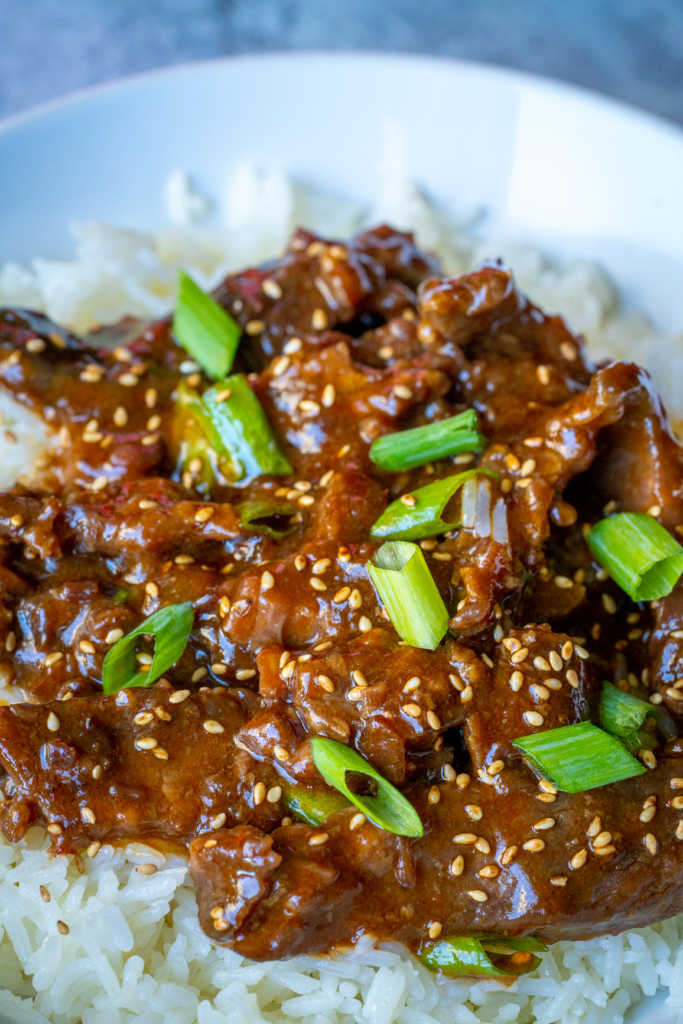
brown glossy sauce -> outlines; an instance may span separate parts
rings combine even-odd
[[[404,235],[382,226],[341,246],[300,231],[280,260],[228,277],[215,293],[244,331],[234,370],[246,373],[294,470],[291,477],[268,477],[203,493],[195,470],[177,465],[175,395],[179,383],[202,390],[208,382],[173,340],[168,319],[147,326],[124,323],[116,340],[101,331],[81,340],[26,310],[0,310],[0,384],[58,432],[59,448],[41,485],[0,495],[0,670],[28,701],[0,709],[1,823],[5,836],[18,841],[34,821],[44,822],[59,854],[132,838],[188,848],[203,927],[210,936],[257,960],[342,947],[365,932],[415,948],[436,934],[534,934],[550,940],[588,936],[645,924],[683,910],[683,587],[658,602],[634,606],[594,563],[584,541],[584,528],[610,510],[648,511],[679,536],[683,525],[683,459],[645,372],[630,364],[587,365],[580,341],[518,294],[507,271],[492,265],[451,281]],[[489,498],[504,514],[504,532],[483,520],[421,545],[451,617],[449,634],[435,653],[401,645],[370,584],[365,564],[377,548],[369,529],[392,499],[476,462],[461,456],[408,472],[384,474],[368,458],[369,445],[379,435],[443,418],[474,407],[488,446],[475,461],[496,471]],[[641,777],[577,795],[559,794],[520,759],[513,738],[596,717],[601,681],[608,679],[662,707],[665,727]],[[293,820],[288,801],[295,787],[320,799],[331,794],[312,764],[309,739],[318,734],[352,745],[409,798],[424,821],[425,837],[407,840],[376,828],[353,808],[339,810],[318,827]],[[191,600],[196,620],[185,654],[154,687],[101,696],[102,660],[114,641],[163,605]],[[274,509],[285,536],[241,523],[239,505],[260,501]]]

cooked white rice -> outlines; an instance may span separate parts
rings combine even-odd
[[[627,1010],[662,988],[667,994],[666,1009],[658,1010],[657,1022],[683,1021],[683,916],[649,928],[587,942],[555,944],[538,971],[511,986],[438,980],[401,950],[360,943],[354,953],[331,960],[302,957],[279,963],[255,964],[210,943],[199,928],[194,897],[184,862],[135,843],[120,851],[104,846],[94,859],[49,858],[43,833],[36,828],[17,847],[0,842],[0,1016],[18,1024],[130,1024],[258,1024],[265,1021],[280,1024],[508,1024],[621,1024]],[[225,195],[213,203],[196,191],[184,173],[173,174],[165,191],[172,227],[152,236],[97,224],[75,224],[76,258],[67,262],[36,260],[30,269],[11,264],[0,267],[0,303],[36,307],[77,331],[130,314],[157,316],[172,303],[176,267],[183,265],[207,286],[227,270],[265,258],[282,247],[295,223],[314,225],[328,234],[344,235],[379,217],[415,229],[422,244],[438,250],[449,273],[461,272],[486,255],[503,255],[515,270],[520,286],[545,308],[562,313],[573,328],[586,334],[592,354],[631,358],[648,366],[673,415],[683,419],[683,346],[678,339],[657,334],[644,317],[621,307],[617,291],[600,268],[582,261],[559,266],[532,248],[479,238],[471,223],[456,221],[398,178],[388,175],[382,201],[369,210],[295,186],[278,173],[261,175],[244,166],[230,179]],[[49,441],[44,426],[0,393],[0,488],[7,487],[45,454]],[[137,872],[140,863],[156,865],[155,874]]]

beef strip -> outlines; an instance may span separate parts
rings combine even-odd
[[[301,824],[284,826],[259,842],[242,828],[194,840],[190,850],[192,874],[198,887],[200,912],[205,930],[249,958],[268,959],[346,945],[368,930],[380,940],[402,941],[413,947],[437,923],[445,934],[534,934],[548,941],[589,936],[639,926],[680,911],[680,882],[683,853],[675,801],[683,770],[683,750],[663,751],[660,765],[647,775],[573,797],[540,789],[528,769],[507,767],[508,781],[504,791],[475,779],[464,786],[462,777],[439,786],[437,802],[427,789],[410,794],[425,825],[425,837],[418,841],[406,840],[354,820],[353,810],[339,812],[319,828]],[[258,879],[245,894],[240,893],[240,876]]]
[[[277,775],[265,764],[259,764],[233,742],[233,735],[254,711],[258,700],[247,692],[222,689],[207,690],[194,694],[159,683],[147,689],[122,690],[116,697],[79,698],[40,705],[15,705],[0,709],[0,759],[9,776],[1,819],[3,831],[16,842],[35,818],[47,823],[57,851],[78,849],[94,841],[105,842],[133,838],[162,839],[186,844],[195,835],[228,823],[251,822],[265,829],[274,828],[284,813],[275,786]]]
[[[0,709],[0,764],[6,772],[1,827],[16,841],[36,819],[47,824],[58,852],[119,840],[171,841],[188,847],[203,927],[211,937],[258,959],[328,949],[368,932],[418,949],[431,932],[537,934],[552,940],[618,930],[682,911],[683,803],[683,610],[681,585],[660,601],[636,605],[608,579],[585,545],[586,528],[611,510],[647,511],[678,536],[683,532],[683,459],[644,371],[623,362],[592,368],[560,317],[547,317],[520,294],[506,268],[491,264],[458,279],[444,279],[407,234],[382,226],[343,244],[298,231],[285,254],[264,266],[229,275],[214,294],[243,328],[234,372],[244,372],[292,466],[292,474],[208,486],[178,455],[184,422],[175,402],[178,388],[202,390],[209,382],[173,339],[170,317],[149,325],[129,323],[79,339],[29,311],[0,310],[0,384],[55,430],[54,457],[33,493],[19,487],[0,497],[0,679],[33,702]],[[448,611],[450,634],[433,653],[400,643],[369,579],[366,564],[378,548],[369,530],[391,500],[475,464],[495,472],[454,497],[448,519],[462,526],[419,543]],[[547,728],[598,718],[598,693],[605,679],[661,707],[653,751],[639,751],[645,775],[586,793],[562,794],[525,764],[512,740]],[[313,762],[310,739],[319,734],[356,747],[415,804],[426,828],[422,839],[399,838],[370,824],[324,783]],[[156,610],[191,600],[195,621],[185,653],[154,687],[101,696],[102,661],[115,640]],[[445,419],[469,407],[476,410],[486,449],[395,473],[382,472],[370,458],[370,445],[380,435]],[[330,811],[323,827],[292,821],[306,803]],[[267,509],[258,522],[243,522],[244,504]]]

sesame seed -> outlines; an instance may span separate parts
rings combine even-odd
[[[503,760],[498,759],[489,764],[486,770],[488,775],[492,777],[496,777],[498,775],[504,770],[505,764]]]
[[[540,831],[552,829],[556,823],[555,819],[551,817],[547,817],[540,820],[533,825],[533,830]]]
[[[358,627],[361,632],[369,632],[372,628],[372,623],[370,619],[366,616],[361,616],[358,623]]]
[[[429,926],[428,930],[428,934],[430,939],[434,939],[438,938],[442,931],[442,924],[437,921],[433,921]]]
[[[577,689],[579,685],[579,679],[578,675],[576,671],[572,669],[568,669],[565,675],[566,680],[572,688]]]
[[[529,652],[527,647],[523,647],[517,650],[516,650],[510,655],[510,659],[511,663],[516,664],[523,662],[527,657]]]
[[[506,867],[515,857],[518,851],[517,846],[513,845],[506,848],[501,856],[501,864]]]
[[[483,813],[480,805],[469,804],[464,807],[465,812],[470,819],[477,821],[482,819]]]
[[[464,858],[460,853],[450,862],[449,869],[450,873],[456,877],[463,874],[465,863]]]
[[[191,680],[194,683],[201,681],[208,673],[208,669],[204,666],[200,666],[192,673]]]
[[[474,843],[476,849],[483,854],[486,855],[490,854],[491,850],[489,842],[485,838],[480,836],[481,837],[477,837],[475,844]]]
[[[262,283],[262,290],[267,296],[276,300],[282,298],[282,291],[278,283],[272,278],[266,278]]]
[[[64,656],[62,652],[52,652],[46,656],[43,662],[44,667],[48,668],[62,660]]]
[[[94,841],[90,843],[86,849],[86,853],[89,858],[94,858],[97,854],[101,848],[102,843],[98,841]]]
[[[336,390],[333,384],[329,383],[324,388],[321,397],[322,405],[327,408],[330,408],[334,403],[336,396]]]
[[[597,836],[602,830],[602,822],[600,816],[595,816],[590,823],[586,830],[586,833],[589,838],[593,838]]]
[[[402,712],[412,718],[418,718],[421,716],[422,710],[419,705],[413,703],[409,703],[401,707]]]
[[[683,818],[678,823],[675,834],[677,840],[683,841]]]
[[[465,789],[469,786],[471,779],[470,775],[467,773],[458,773],[455,780],[459,789]]]
[[[245,333],[250,336],[255,336],[263,332],[266,326],[264,321],[257,319],[252,319],[247,322],[245,326]]]
[[[255,807],[256,806],[260,805],[266,797],[266,786],[261,780],[254,785],[252,796]]]
[[[546,687],[539,683],[535,683],[530,686],[530,692],[532,696],[540,701],[547,701],[550,695],[550,691]]]
[[[518,670],[512,672],[509,680],[509,684],[511,688],[514,692],[518,692],[521,688],[523,684],[524,680],[522,672]]]
[[[227,816],[223,811],[213,818],[210,822],[210,826],[212,830],[217,830],[223,827],[227,820]]]
[[[545,847],[545,841],[539,838],[533,838],[523,843],[523,849],[531,853],[541,852]]]
[[[59,719],[55,713],[51,711],[48,715],[46,724],[48,731],[53,732],[59,731],[60,723]]]
[[[437,786],[431,786],[428,792],[428,802],[431,804],[436,804],[440,802],[440,792]]]
[[[649,823],[655,816],[657,812],[656,804],[649,804],[643,808],[639,816],[639,820],[643,823]]]
[[[490,879],[496,878],[500,872],[498,865],[491,863],[482,867],[477,873],[480,877]]]
[[[459,845],[474,845],[478,838],[476,834],[472,833],[458,833],[453,838],[453,842]]]
[[[324,690],[329,693],[333,693],[335,691],[335,687],[334,683],[330,677],[324,674],[321,674],[317,676],[316,680],[319,686]]]
[[[536,467],[536,461],[532,458],[528,458],[530,459],[525,460],[521,467],[521,477],[528,477],[532,474]]]
[[[398,384],[393,387],[393,392],[396,397],[406,400],[412,399],[412,391],[406,386],[402,384]]]
[[[89,807],[85,806],[81,808],[80,813],[82,819],[84,823],[89,824],[95,824],[96,820],[96,817],[93,811]]]
[[[145,863],[137,865],[136,870],[140,875],[150,876],[156,873],[158,869],[156,865],[152,863]]]
[[[484,891],[480,890],[468,890],[467,894],[473,901],[482,903],[488,901],[488,895]]]
[[[657,854],[658,850],[658,843],[656,837],[651,833],[647,833],[643,838],[644,844],[649,853],[653,856]]]
[[[609,845],[612,841],[612,834],[608,831],[605,830],[600,832],[593,840],[593,846],[595,850]]]
[[[568,876],[558,875],[560,876],[554,876],[550,878],[550,884],[557,887],[565,887],[568,881]]]
[[[655,769],[657,765],[657,759],[652,751],[645,749],[638,750],[638,755],[647,768],[651,770]]]
[[[350,820],[349,825],[350,830],[354,831],[361,827],[366,821],[365,815],[361,812],[356,812]]]
[[[358,610],[361,606],[362,602],[362,597],[359,590],[354,588],[349,596],[349,603],[350,607],[354,610]]]
[[[328,840],[330,835],[326,832],[322,832],[312,835],[308,840],[308,845],[312,847],[316,847],[325,844]]]
[[[225,732],[224,727],[218,722],[212,719],[206,719],[202,724],[203,730],[210,734],[220,734]]]
[[[70,931],[69,927],[66,923],[61,920],[57,920],[57,928],[61,935],[68,935]]]
[[[135,739],[135,747],[140,750],[153,750],[157,745],[157,741],[154,737],[148,736]]]
[[[274,587],[275,582],[273,574],[269,571],[265,570],[261,576],[260,587],[261,591],[264,592],[268,591]]]
[[[460,698],[462,703],[466,703],[470,702],[473,698],[473,690],[471,686],[467,685],[460,693]]]
[[[431,728],[435,730],[439,730],[441,726],[441,722],[437,714],[432,710],[428,710],[426,714],[427,723]]]
[[[185,701],[190,695],[190,691],[186,689],[182,689],[173,692],[169,697],[169,703],[174,704],[179,704]]]
[[[544,722],[544,716],[539,713],[539,712],[531,710],[532,711],[525,711],[522,716],[525,723],[531,726],[538,727],[542,726]]]
[[[584,847],[570,858],[569,865],[571,869],[576,870],[584,866],[587,860],[588,855],[587,851]]]

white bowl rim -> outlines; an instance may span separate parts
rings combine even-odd
[[[683,127],[671,120],[590,88],[533,72],[488,62],[427,55],[420,52],[313,48],[315,49],[272,50],[185,61],[144,70],[71,91],[0,120],[0,137],[10,134],[13,130],[47,119],[55,111],[76,107],[86,101],[119,91],[132,91],[140,87],[184,73],[228,65],[251,64],[286,65],[324,59],[346,65],[409,64],[416,68],[449,68],[462,75],[483,75],[504,85],[552,94],[563,100],[592,106],[613,117],[653,128],[669,136],[671,141],[683,144]]]

